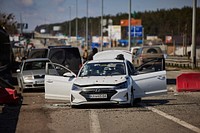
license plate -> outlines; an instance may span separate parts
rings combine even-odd
[[[36,84],[44,84],[44,81],[36,81]]]
[[[96,99],[101,98],[107,98],[107,94],[90,94],[89,97],[90,98]]]

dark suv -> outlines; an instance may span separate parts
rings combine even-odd
[[[57,63],[62,65],[68,68],[76,74],[78,74],[78,72],[81,66],[82,66],[82,62],[79,50],[77,47],[51,47],[53,48],[49,48],[48,58],[54,63]]]
[[[28,58],[49,58],[53,63],[57,63],[62,65],[68,68],[76,74],[78,74],[78,72],[81,66],[82,66],[82,62],[79,50],[77,47],[61,46],[51,46],[47,48],[33,49],[28,52]]]
[[[136,53],[135,57],[133,59],[133,63],[136,68],[142,65],[142,64],[146,64],[142,67],[144,68],[147,68],[151,66],[154,66],[155,69],[161,69],[164,58],[164,55],[160,47],[156,46],[144,46],[140,48],[139,48]]]

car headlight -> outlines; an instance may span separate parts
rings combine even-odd
[[[81,87],[77,85],[73,84],[72,89],[73,90],[77,91],[81,90]]]
[[[33,76],[23,76],[23,79],[26,80],[33,80],[34,79]]]
[[[113,89],[123,89],[128,88],[128,84],[127,81],[122,83],[121,83],[114,87],[116,88]]]

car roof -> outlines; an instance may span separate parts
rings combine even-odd
[[[33,58],[24,60],[26,62],[39,61],[51,61],[47,58]]]
[[[126,50],[105,50],[107,51],[102,51],[97,53],[93,56],[93,60],[104,60],[111,59],[111,60],[116,58],[118,55],[122,54],[127,61],[128,59],[131,63],[132,59],[132,55],[130,51]]]
[[[160,48],[160,46],[154,45],[152,46],[143,46],[139,48]]]
[[[112,59],[98,59],[100,60],[96,59],[98,60],[92,60],[87,62],[88,64],[93,63],[103,63],[110,62],[108,63],[113,62],[124,62],[124,60]]]

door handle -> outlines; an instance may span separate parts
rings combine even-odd
[[[49,83],[53,83],[53,81],[51,80],[46,81]]]
[[[164,80],[165,78],[165,76],[158,76],[157,79]]]

